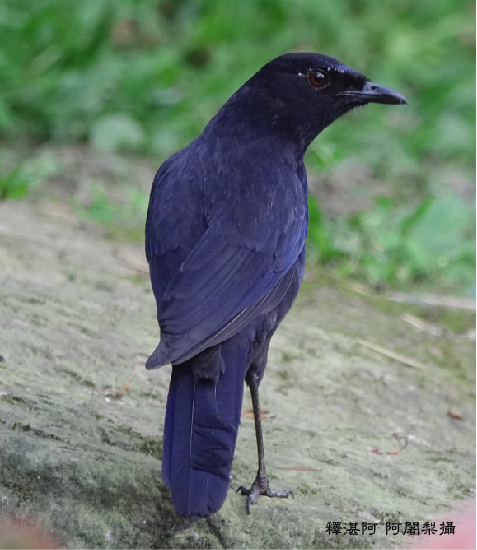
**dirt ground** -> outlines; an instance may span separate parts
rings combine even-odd
[[[383,298],[359,293],[345,283],[319,273],[311,273],[294,308],[274,337],[261,393],[267,463],[272,487],[294,489],[295,500],[262,499],[247,518],[244,499],[231,490],[222,511],[214,516],[194,523],[176,515],[160,476],[162,433],[170,367],[147,373],[142,364],[158,342],[158,329],[142,246],[105,242],[99,227],[78,220],[67,205],[49,201],[0,202],[0,495],[3,514],[29,520],[45,528],[62,546],[88,548],[385,548],[410,544],[410,535],[386,535],[386,522],[452,521],[454,503],[475,496],[475,333],[469,312],[451,312],[457,330],[444,323],[450,312],[388,302]],[[250,484],[257,468],[253,421],[246,412],[252,407],[247,395],[234,463],[235,485]],[[327,522],[341,522],[342,528],[356,521],[359,534],[327,534]],[[377,524],[375,535],[361,534],[364,522]],[[117,392],[137,373],[124,395]]]

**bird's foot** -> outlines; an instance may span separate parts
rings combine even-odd
[[[293,491],[289,490],[277,491],[270,489],[268,477],[258,475],[249,490],[245,486],[241,486],[235,491],[243,496],[247,496],[246,509],[248,516],[250,513],[250,506],[253,504],[257,504],[260,496],[284,498],[288,498],[288,496],[294,497]]]

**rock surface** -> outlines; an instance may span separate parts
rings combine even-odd
[[[297,303],[273,339],[267,371],[261,390],[267,466],[273,488],[295,490],[295,500],[262,499],[247,518],[244,500],[231,491],[222,511],[209,519],[191,522],[176,515],[160,476],[162,433],[170,367],[147,373],[142,364],[158,342],[158,330],[142,247],[104,242],[98,228],[78,221],[69,208],[49,201],[38,204],[9,202],[0,204],[0,492],[2,512],[38,523],[66,547],[99,548],[334,548],[390,547],[409,543],[411,536],[385,534],[385,522],[423,522],[446,515],[456,501],[469,497],[474,485],[475,435],[474,424],[475,343],[471,336],[442,329],[434,331],[408,323],[402,313],[431,317],[438,327],[439,315],[361,294],[325,276],[306,284]],[[256,451],[250,401],[247,395],[234,463],[235,485],[250,484],[256,472]],[[360,535],[326,533],[327,522],[357,522]],[[378,523],[375,535],[361,534],[362,522]],[[126,392],[119,391],[135,376]]]

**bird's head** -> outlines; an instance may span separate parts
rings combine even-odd
[[[332,58],[320,54],[306,53],[294,53],[281,56],[269,62],[256,73],[229,101],[230,107],[239,107],[242,115],[260,126],[265,125],[298,141],[304,150],[321,131],[338,118],[355,107],[373,103],[399,105],[408,103],[404,96],[389,88],[370,81],[367,77]]]

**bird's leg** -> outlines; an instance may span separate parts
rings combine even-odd
[[[246,381],[250,389],[254,416],[255,428],[258,456],[258,468],[257,475],[250,489],[240,486],[237,490],[240,494],[248,497],[246,505],[247,514],[250,514],[250,506],[257,503],[260,495],[271,497],[287,498],[290,494],[293,498],[293,492],[289,490],[277,491],[269,488],[269,480],[266,473],[264,458],[264,450],[263,437],[260,414],[259,394],[258,390],[260,382],[259,377],[249,369],[246,376]]]

